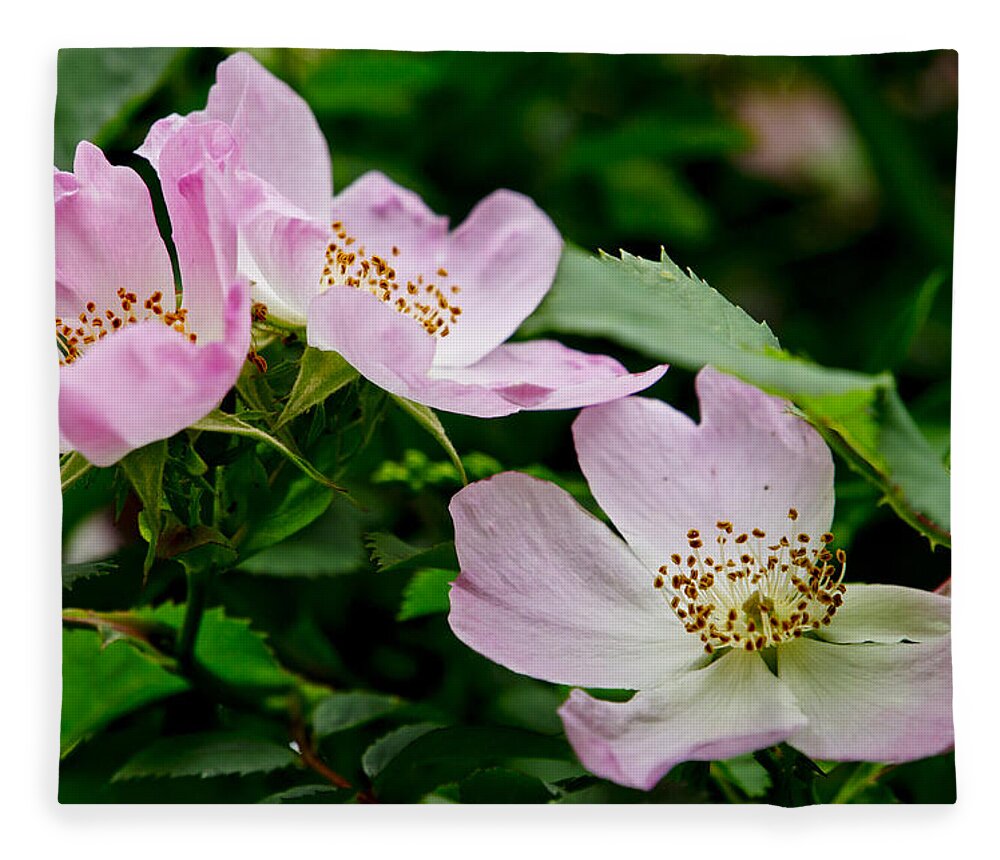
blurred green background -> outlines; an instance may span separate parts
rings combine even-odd
[[[525,192],[550,214],[568,242],[657,259],[661,247],[775,332],[785,347],[827,366],[896,373],[902,397],[937,453],[949,452],[951,263],[957,116],[957,53],[945,51],[830,58],[429,53],[271,49],[252,52],[307,99],[331,145],[336,190],[373,168],[412,188],[456,225],[479,199],[500,186]],[[285,664],[318,681],[404,697],[412,710],[393,719],[560,730],[554,709],[566,691],[515,676],[457,644],[440,610],[397,621],[413,571],[375,573],[362,536],[379,530],[425,546],[451,538],[446,502],[458,485],[432,440],[402,415],[389,414],[344,478],[366,502],[366,512],[335,504],[313,527],[223,577],[215,597],[233,616],[250,618]],[[111,161],[136,167],[155,190],[155,176],[133,153],[156,118],[202,108],[223,49],[61,52],[55,164],[69,170],[76,141],[85,137],[104,147]],[[275,774],[241,778],[107,781],[141,740],[223,719],[187,694],[167,705],[129,718],[76,749],[64,762],[60,793],[63,800],[255,800],[286,787]],[[881,506],[873,488],[838,463],[836,534],[851,555],[851,579],[935,588],[950,575],[950,553],[929,543]],[[522,467],[557,476],[587,502],[568,434],[573,413],[538,413],[487,421],[440,415],[459,453],[478,453],[469,471]],[[143,590],[136,566],[122,563],[117,574],[77,583],[66,604],[109,610],[184,596],[183,578],[167,574]],[[859,796],[867,800],[949,801],[955,790],[949,758],[900,767]],[[324,753],[346,773],[356,770],[361,751],[388,726],[379,723],[343,733]],[[65,534],[112,498],[109,479],[66,499]],[[694,775],[641,798],[666,801],[719,799],[717,786]],[[690,373],[673,368],[650,393],[696,414]],[[572,346],[615,355],[634,369],[651,363],[608,342],[566,339]],[[640,795],[601,784],[596,800],[639,800]],[[143,551],[126,543],[118,558]]]

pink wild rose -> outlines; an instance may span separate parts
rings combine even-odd
[[[479,203],[459,227],[449,233],[447,218],[434,214],[417,195],[370,171],[333,197],[329,150],[306,101],[247,54],[238,52],[221,63],[205,109],[183,117],[173,115],[156,122],[139,152],[156,166],[164,143],[185,126],[212,121],[228,123],[242,149],[244,166],[234,204],[239,214],[239,270],[253,282],[254,296],[275,320],[306,328],[309,345],[338,352],[366,378],[389,392],[435,408],[482,417],[502,416],[524,409],[572,408],[615,399],[647,388],[666,371],[664,365],[633,375],[611,357],[581,353],[552,340],[505,343],[551,288],[563,243],[552,221],[528,198],[512,191],[498,190]]]
[[[170,259],[156,225],[149,192],[140,177],[128,167],[111,165],[98,147],[83,141],[76,150],[73,172],[54,172],[56,231],[56,338],[60,361],[59,406],[61,449],[78,451],[96,466],[109,466],[134,449],[179,432],[213,410],[233,384],[245,359],[250,338],[249,288],[236,272],[236,233],[223,187],[228,163],[235,157],[235,143],[224,125],[207,125],[186,129],[163,148],[160,175],[180,265],[184,291],[177,297]]]
[[[579,461],[594,496],[625,540],[579,506],[562,488],[521,474],[505,473],[463,488],[451,502],[461,574],[452,587],[449,622],[456,635],[471,648],[515,671],[560,684],[637,690],[627,703],[603,701],[575,689],[559,711],[569,740],[588,770],[623,785],[649,790],[679,761],[723,759],[784,741],[818,759],[900,762],[940,753],[952,745],[949,598],[903,586],[844,584],[845,555],[829,545],[834,501],[832,456],[814,428],[787,411],[785,402],[707,367],[697,377],[701,424],[658,400],[629,398],[584,410],[572,427]]]

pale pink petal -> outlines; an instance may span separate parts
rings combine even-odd
[[[790,737],[788,742],[812,758],[841,761],[901,762],[942,753],[953,745],[950,639],[946,635],[920,644],[832,644],[803,638],[778,648],[778,676],[792,691],[809,721],[808,726]]]
[[[309,306],[307,332],[308,344],[319,349],[338,352],[367,378],[383,389],[402,396],[407,396],[422,384],[430,367],[434,346],[432,339],[412,319],[394,311],[368,292],[345,287],[335,286],[314,298]]]
[[[472,366],[460,368],[432,367],[431,378],[446,379],[488,388],[523,409],[568,409],[617,399],[647,388],[661,377],[667,368],[661,365],[641,373],[631,374],[617,361],[607,356],[583,353],[570,349],[555,341],[537,340],[526,342],[501,345]]]
[[[156,320],[131,325],[95,343],[73,364],[60,367],[60,432],[63,439],[96,466],[109,466],[133,449],[170,436],[194,423],[216,407],[234,382],[244,361],[249,341],[248,291],[243,284],[229,288],[224,311],[225,339],[202,346],[191,343],[186,337]]]
[[[203,122],[203,112],[197,112],[187,116],[183,116],[173,113],[154,122],[140,147],[135,150],[136,154],[146,159],[158,173],[159,171],[159,159],[163,148],[167,141],[189,122]]]
[[[434,364],[441,367],[461,367],[473,364],[509,337],[538,304],[551,286],[561,251],[562,241],[550,220],[528,198],[510,191],[498,191],[481,201],[454,233],[448,234],[448,218],[435,215],[417,195],[375,172],[363,175],[334,199],[334,217],[369,255],[378,254],[395,269],[399,284],[415,283],[424,291],[429,287],[439,288],[462,312],[447,338],[438,340]]]
[[[461,574],[452,587],[449,623],[458,638],[483,655],[515,671],[557,683],[633,689],[659,683],[671,675],[702,661],[705,656],[698,639],[685,633],[652,583],[653,576],[606,526],[581,508],[566,492],[549,483],[516,473],[505,473],[468,486],[453,497],[450,507]]]
[[[460,292],[452,295],[452,303],[461,306],[462,313],[450,336],[439,343],[434,365],[445,367],[462,367],[470,365],[487,355],[493,348],[506,341],[539,304],[552,285],[562,250],[562,240],[552,221],[526,196],[507,190],[498,190],[482,200],[449,237],[441,268],[448,273],[441,286],[458,285]]]
[[[428,375],[433,357],[434,341],[412,318],[399,313],[368,292],[341,286],[335,286],[313,299],[308,312],[307,336],[309,345],[320,349],[338,352],[366,378],[387,391],[425,405],[478,417],[494,417],[512,414],[520,407],[485,387],[443,380],[431,380]]]
[[[158,289],[168,296],[174,295],[174,281],[169,257],[157,227],[147,187],[135,171],[123,166],[112,166],[97,147],[85,141],[77,146],[73,174],[57,172],[54,177],[56,204],[56,267],[57,313],[72,322],[93,301],[98,315],[108,308],[120,314],[121,306],[116,291],[121,287],[144,298]]]
[[[763,528],[767,544],[783,535],[810,534],[814,540],[831,525],[833,506],[833,462],[829,449],[811,426],[788,411],[786,402],[706,366],[698,375],[696,383],[703,418],[697,426],[686,415],[660,401],[633,397],[586,409],[575,421],[573,431],[580,466],[598,502],[638,554],[652,567],[665,563],[672,553],[688,554],[686,534],[691,527],[700,531],[710,552],[717,533],[716,522],[729,520],[737,533]],[[791,507],[800,515],[794,524],[786,517]]]
[[[328,220],[332,193],[332,177],[328,145],[308,104],[285,83],[270,73],[247,53],[239,52],[224,60],[217,68],[216,82],[210,90],[206,107],[199,119],[222,121],[230,127],[241,148],[244,166],[249,171],[265,180],[292,203],[323,224]]]
[[[949,635],[951,603],[949,598],[926,591],[894,585],[848,584],[843,603],[830,625],[817,630],[817,635],[826,641],[840,643],[874,643],[922,642]]]
[[[239,158],[236,142],[224,124],[214,122],[201,124],[187,123],[165,143],[159,159],[159,176],[171,223],[173,240],[177,250],[183,287],[183,306],[188,309],[188,328],[197,334],[200,343],[219,341],[225,336],[223,311],[229,287],[237,279],[237,239],[235,219],[228,199],[233,170]]]
[[[559,710],[569,740],[584,766],[593,773],[623,785],[649,791],[673,766],[684,761],[723,759],[776,744],[805,727],[806,721],[789,689],[770,673],[760,656],[737,650],[724,655],[706,668],[681,674],[655,689],[643,690],[626,703],[597,700],[577,689]]]
[[[239,236],[239,270],[252,281],[254,298],[267,306],[269,315],[290,324],[302,325],[306,323],[309,304],[319,291],[321,275],[325,260],[325,250],[331,238],[330,225],[312,220],[305,213],[282,198],[271,186],[254,176],[242,172],[234,183],[238,190],[234,204],[241,213]]]
[[[398,283],[404,286],[409,280],[415,284],[421,278],[421,288],[437,280],[436,270],[444,264],[448,232],[448,218],[432,212],[417,194],[396,184],[379,172],[373,171],[361,176],[333,199],[332,218],[355,243],[353,247],[364,248],[367,256],[378,255],[396,270]]]

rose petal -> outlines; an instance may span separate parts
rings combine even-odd
[[[220,63],[203,113],[190,115],[192,119],[222,121],[230,127],[241,148],[245,168],[270,184],[282,195],[313,218],[325,224],[329,217],[332,194],[332,177],[328,145],[308,104],[285,83],[274,76],[249,54],[240,51]]]
[[[768,535],[767,544],[781,536],[805,532],[815,539],[830,526],[833,508],[833,465],[831,453],[817,433],[806,422],[789,413],[784,402],[706,366],[696,379],[703,421],[697,426],[687,416],[660,401],[631,397],[585,410],[572,426],[581,468],[598,502],[638,554],[652,567],[665,563],[672,553],[688,553],[687,531],[698,528],[710,554],[717,534],[717,521],[731,521],[737,533],[759,527]],[[794,524],[786,516],[793,506],[799,513]]]
[[[240,283],[228,290],[224,321],[225,338],[219,342],[199,346],[155,319],[129,326],[93,344],[75,363],[60,368],[60,436],[96,466],[110,466],[130,451],[183,430],[215,408],[232,385],[244,361],[249,342],[248,289]]]
[[[230,286],[237,278],[237,239],[235,219],[227,199],[233,166],[238,160],[238,151],[234,140],[224,123],[213,122],[201,124],[186,124],[166,142],[159,158],[159,176],[171,223],[173,240],[177,250],[183,286],[183,304],[188,310],[188,330],[196,333],[201,344],[222,340],[225,336],[223,311]]]
[[[441,286],[449,286],[447,297],[462,309],[461,316],[448,338],[438,344],[434,365],[444,367],[464,367],[475,363],[508,338],[537,306],[552,285],[562,250],[562,239],[550,219],[526,196],[507,190],[499,190],[484,198],[449,237],[442,267],[448,274]],[[460,293],[449,292],[452,285],[459,285]]]
[[[583,765],[595,774],[626,786],[649,791],[673,767],[682,761],[723,759],[779,743],[807,724],[789,689],[773,676],[758,655],[737,651],[730,652],[703,669],[684,673],[653,690],[644,690],[625,703],[602,702],[577,689],[559,710],[568,738]]]
[[[808,727],[789,737],[789,743],[810,757],[838,761],[901,762],[942,753],[953,745],[950,639],[946,635],[922,644],[865,644],[843,645],[803,639],[778,647],[778,676],[793,692],[809,722]]]
[[[444,380],[432,380],[427,376],[433,357],[434,341],[412,318],[399,313],[368,292],[345,287],[334,286],[312,300],[308,314],[307,335],[309,346],[338,352],[366,378],[389,392],[432,407],[479,417],[498,417],[518,411],[517,405],[486,388]]]
[[[479,385],[492,390],[523,409],[569,409],[620,398],[644,389],[659,379],[668,368],[664,364],[641,373],[631,374],[617,361],[607,356],[587,354],[570,349],[555,341],[538,340],[527,342],[501,345],[475,364],[462,368],[431,367],[431,378],[448,379],[468,385]]]
[[[252,281],[254,298],[267,306],[269,315],[292,325],[305,325],[309,304],[319,291],[326,247],[331,238],[330,226],[312,220],[301,210],[287,202],[270,186],[256,177],[241,172],[235,183],[239,190],[234,204],[242,214],[239,233],[239,270]]]
[[[848,584],[843,603],[829,625],[817,631],[817,635],[825,641],[840,643],[895,643],[904,641],[921,642],[950,635],[950,599],[933,593],[895,585]]]
[[[149,192],[139,175],[128,167],[111,165],[99,148],[85,141],[78,144],[74,164],[74,174],[56,172],[56,263],[57,313],[72,323],[90,301],[97,305],[96,316],[109,309],[121,314],[120,300],[115,293],[120,287],[135,293],[142,299],[159,289],[168,297],[174,294],[174,280],[170,260],[156,224]]]
[[[554,682],[606,687],[639,688],[657,682],[705,657],[698,639],[685,633],[652,584],[652,576],[616,536],[557,486],[517,473],[505,473],[467,487],[453,497],[450,508],[455,525],[456,547],[462,571],[452,588],[449,622],[457,637],[475,650],[512,670]]]

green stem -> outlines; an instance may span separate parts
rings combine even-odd
[[[184,669],[189,669],[193,661],[194,647],[207,602],[212,570],[192,571],[188,573],[188,584],[187,607],[181,628],[178,634],[177,645],[177,657],[180,664]]]

